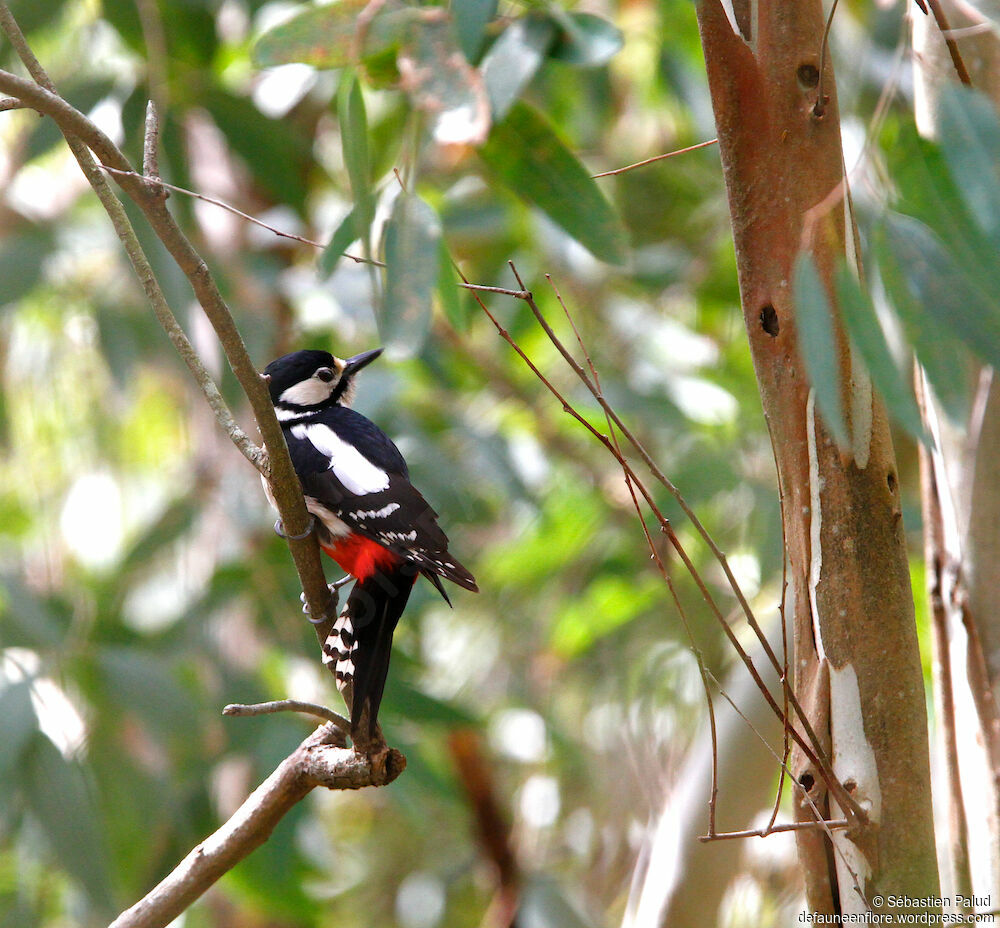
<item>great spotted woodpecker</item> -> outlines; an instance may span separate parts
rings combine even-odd
[[[409,481],[407,464],[396,446],[379,427],[350,407],[357,373],[382,353],[380,348],[343,360],[321,350],[301,350],[276,359],[266,367],[270,393],[323,550],[357,581],[324,646],[324,661],[334,662],[338,687],[352,682],[351,729],[357,731],[367,706],[368,734],[372,738],[388,670],[393,633],[419,573],[427,577],[450,605],[441,576],[473,592],[479,591],[472,575],[448,550],[448,539],[437,523],[437,514]],[[275,501],[265,480],[265,490],[273,506]]]

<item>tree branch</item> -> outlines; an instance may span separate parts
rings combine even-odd
[[[141,900],[116,918],[109,928],[162,928],[175,919],[224,874],[265,841],[284,815],[316,786],[339,790],[387,785],[405,769],[405,758],[397,751],[390,751],[386,763],[382,764],[343,746],[343,735],[331,723],[320,727],[301,743],[247,799],[225,824],[194,848],[166,878]]]

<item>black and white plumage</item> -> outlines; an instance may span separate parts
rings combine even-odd
[[[343,361],[324,351],[298,351],[273,361],[265,370],[272,399],[310,512],[315,516],[321,547],[357,581],[324,647],[325,661],[335,661],[338,685],[352,684],[351,722],[356,731],[367,706],[370,738],[374,730],[387,674],[393,633],[418,575],[426,576],[449,603],[440,577],[477,592],[474,576],[448,552],[448,539],[437,523],[437,514],[410,482],[406,462],[393,442],[375,424],[348,406],[355,388],[354,375],[382,352],[378,348]]]

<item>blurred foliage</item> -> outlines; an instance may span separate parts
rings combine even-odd
[[[631,869],[668,768],[704,725],[698,675],[614,461],[573,423],[503,342],[457,279],[510,288],[512,258],[561,338],[576,343],[545,274],[560,288],[611,398],[731,557],[762,620],[774,622],[781,588],[781,535],[772,459],[743,332],[721,172],[712,148],[597,181],[591,175],[709,138],[714,133],[692,3],[656,0],[587,9],[455,0],[451,8],[385,2],[357,41],[358,1],[318,7],[243,0],[104,0],[99,4],[33,0],[11,4],[58,87],[140,161],[142,112],[151,95],[163,108],[162,175],[330,247],[321,253],[174,193],[170,201],[225,291],[258,364],[299,346],[327,347],[344,356],[386,341],[387,356],[365,374],[357,405],[395,438],[483,593],[456,593],[454,612],[419,586],[399,630],[382,718],[389,740],[409,755],[408,772],[384,792],[312,796],[186,916],[185,926],[476,926],[495,891],[447,745],[448,731],[466,725],[485,732],[498,800],[510,812],[517,858],[528,877],[523,924],[551,928],[616,922],[626,902]],[[0,113],[0,573],[0,926],[96,925],[143,894],[226,816],[310,729],[292,716],[222,720],[222,705],[291,696],[339,704],[299,608],[295,572],[252,472],[220,433],[145,305],[110,228],[50,123],[28,112]],[[898,35],[901,9],[857,2],[837,15],[852,45],[839,59],[845,128],[870,142],[858,207],[874,229],[865,247],[899,262],[877,262],[901,319],[951,261],[964,273],[996,238],[996,209],[963,179],[997,167],[983,108],[955,108],[956,127],[983,144],[930,146],[914,138],[904,91],[880,124],[869,124]],[[601,429],[604,421],[520,302],[490,295],[491,310],[541,369]],[[211,368],[221,372],[221,357],[185,283],[141,224],[140,234],[172,303]],[[669,563],[705,659],[720,678],[731,657],[681,566]],[[712,586],[730,604],[719,572],[666,493],[653,489]],[[957,343],[941,320],[921,316],[910,338],[946,359]],[[876,333],[852,329],[870,366],[897,364]],[[996,357],[993,321],[989,329],[972,349]],[[939,263],[921,278],[907,248]],[[339,256],[388,258],[387,271]],[[902,440],[903,480],[912,472],[912,445]],[[220,372],[224,394],[237,401],[233,376]],[[0,42],[3,67],[17,66]]]

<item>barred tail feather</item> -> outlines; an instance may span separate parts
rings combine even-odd
[[[367,705],[369,738],[373,737],[388,672],[393,633],[410,595],[416,574],[412,566],[405,564],[393,570],[378,572],[354,585],[345,607],[324,648],[328,660],[337,660],[335,669],[339,688],[343,689],[348,683],[352,683],[351,720],[352,730],[357,730]]]

